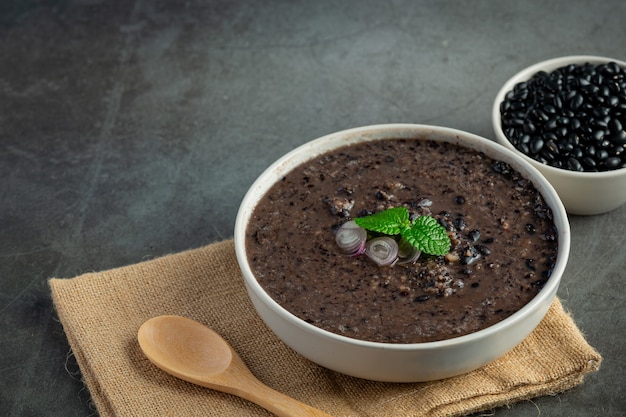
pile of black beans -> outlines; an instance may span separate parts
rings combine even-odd
[[[594,172],[626,168],[626,69],[613,62],[603,64],[570,64],[550,72],[540,71],[527,81],[518,83],[506,95],[500,107],[503,132],[516,148],[533,159],[551,166],[575,171]]]

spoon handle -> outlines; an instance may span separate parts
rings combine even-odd
[[[236,394],[241,397],[253,402],[280,417],[333,417],[322,411],[312,407],[286,395],[273,389],[259,381],[258,379],[253,378],[246,381],[246,388]]]

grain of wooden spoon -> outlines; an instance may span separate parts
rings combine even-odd
[[[298,401],[267,386],[258,380],[247,367],[240,357],[224,339],[211,329],[196,321],[178,316],[159,316],[147,320],[140,328],[138,332],[139,345],[148,359],[159,368],[172,375],[192,383],[238,396],[255,403],[280,417],[332,417],[323,412]]]

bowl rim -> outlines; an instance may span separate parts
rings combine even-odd
[[[552,303],[568,262],[571,243],[571,232],[567,213],[555,189],[540,171],[526,161],[520,158],[518,154],[493,141],[471,133],[452,128],[432,125],[404,123],[390,123],[363,126],[334,132],[304,143],[282,156],[262,172],[253,183],[243,198],[236,217],[234,232],[234,240],[236,255],[246,287],[251,286],[257,296],[262,298],[265,304],[271,306],[272,310],[291,323],[315,334],[339,343],[365,348],[398,351],[422,351],[448,348],[485,339],[525,319],[549,298]],[[337,334],[308,323],[287,310],[271,297],[257,280],[249,265],[245,250],[246,212],[251,213],[260,198],[253,200],[258,188],[264,189],[261,198],[276,181],[265,187],[262,183],[277,170],[285,173],[318,155],[314,154],[302,160],[286,171],[281,171],[290,159],[316,144],[355,134],[384,129],[391,131],[389,137],[393,137],[393,131],[404,131],[408,129],[429,130],[474,141],[488,148],[492,152],[501,153],[517,161],[528,172],[525,176],[533,175],[533,184],[552,194],[556,207],[551,206],[558,232],[559,242],[556,264],[543,288],[531,300],[510,316],[483,329],[464,335],[437,341],[412,343],[390,343],[369,341]],[[330,147],[334,149],[346,144],[340,140],[341,144]],[[252,209],[247,207],[252,199]],[[562,222],[559,226],[557,218]]]
[[[585,172],[573,171],[544,164],[516,149],[502,131],[500,105],[507,93],[518,83],[527,80],[539,71],[544,71],[549,72],[566,65],[571,64],[582,64],[588,62],[592,64],[600,64],[610,62],[615,62],[622,67],[626,69],[626,61],[616,59],[608,57],[591,55],[568,55],[549,59],[535,63],[519,71],[505,82],[496,95],[492,107],[492,123],[497,142],[506,147],[546,172],[563,175],[570,175],[574,178],[587,179],[605,179],[626,174],[626,167],[607,171],[591,172]]]

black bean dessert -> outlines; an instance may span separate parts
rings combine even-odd
[[[506,95],[500,106],[502,128],[505,135],[518,150],[541,163],[555,167],[574,171],[587,172],[609,171],[626,167],[626,69],[613,62],[597,65],[586,63],[582,65],[572,64],[559,68],[549,73],[540,71],[527,81],[518,83]]]
[[[387,139],[349,145],[321,155],[293,169],[271,188],[257,204],[246,230],[246,249],[250,265],[258,281],[271,297],[293,314],[316,326],[341,335],[363,340],[392,343],[413,343],[448,339],[480,330],[506,318],[528,303],[541,289],[554,267],[558,244],[551,210],[533,184],[504,162],[494,160],[481,153],[448,143],[419,139]],[[420,255],[409,262],[380,266],[366,256],[349,256],[339,248],[336,239],[337,232],[355,218],[405,207],[412,219],[427,216],[443,227],[450,240],[449,251],[443,255]]]

